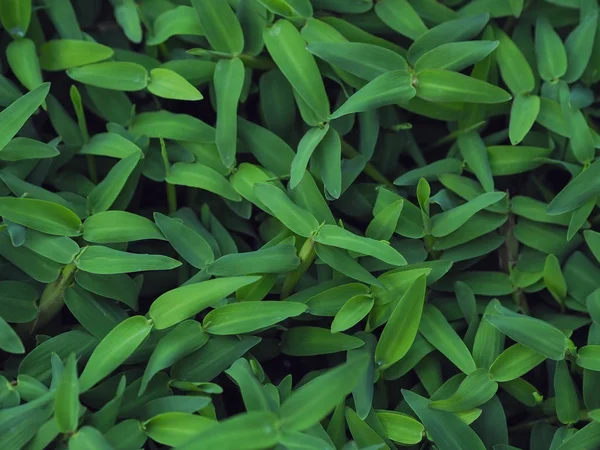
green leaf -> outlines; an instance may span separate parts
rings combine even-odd
[[[147,87],[148,83],[148,74],[145,68],[138,64],[130,62],[101,62],[99,63],[91,64],[81,67],[72,68],[67,71],[67,75],[72,79],[81,83],[101,88],[122,91],[138,91]]]
[[[117,162],[102,181],[92,190],[88,196],[91,212],[95,214],[106,211],[113,205],[124,188],[129,178],[138,164],[140,157],[140,153],[133,153]]]
[[[281,427],[287,431],[303,431],[321,420],[328,414],[349,394],[367,366],[367,357],[354,359],[332,369],[310,381],[298,389],[282,404],[280,412],[281,416]]]
[[[409,415],[394,411],[379,410],[375,412],[383,428],[387,437],[391,440],[400,444],[407,445],[416,445],[421,441],[425,432],[423,425]]]
[[[176,324],[197,314],[206,308],[215,304],[241,287],[246,286],[259,280],[259,277],[253,276],[245,277],[233,277],[210,280],[183,286],[177,288],[166,292],[158,297],[152,304],[150,308],[149,314],[154,322],[154,326],[158,329],[164,329]]]
[[[434,216],[432,219],[432,232],[433,236],[440,237],[445,236],[455,231],[459,228],[478,212],[487,207],[503,199],[507,194],[499,192],[490,192],[481,195],[470,201],[464,204]]]
[[[295,189],[302,180],[307,171],[308,163],[316,148],[325,137],[329,130],[329,124],[326,124],[322,127],[314,127],[309,129],[303,136],[298,145],[297,151],[291,164],[290,173],[290,188]]]
[[[443,44],[430,50],[421,56],[415,63],[415,71],[418,73],[424,70],[431,69],[441,69],[455,71],[460,71],[484,59],[498,47],[498,41],[488,41],[482,40],[478,41],[454,42]]]
[[[65,304],[71,313],[82,326],[96,338],[101,339],[105,337],[114,327],[127,318],[127,314],[118,306],[113,303],[102,299],[98,300],[92,295],[76,286],[65,291],[64,298]]]
[[[162,12],[154,21],[152,35],[148,37],[146,43],[151,46],[159,45],[168,40],[170,37],[182,35],[199,36],[204,36],[204,30],[201,25],[198,17],[192,7],[180,5]]]
[[[47,394],[33,401],[10,408],[3,409],[0,413],[0,445],[4,448],[19,449],[24,447],[34,436],[52,414],[52,394]]]
[[[130,132],[135,136],[146,136],[150,138],[160,138],[201,143],[214,143],[215,137],[215,130],[211,127],[197,118],[184,114],[176,114],[163,110],[158,111],[146,112],[135,116],[130,128]]]
[[[233,54],[238,54],[242,52],[244,47],[244,37],[241,25],[228,3],[225,3],[218,0],[192,0],[192,5],[195,10],[201,26],[205,33],[207,39],[211,46],[215,51]]]
[[[569,90],[564,84],[560,86],[559,95],[559,101],[569,136],[572,150],[579,162],[586,164],[590,162],[593,158],[595,153],[595,145],[594,138],[582,112],[578,110],[571,103]]]
[[[146,391],[148,384],[151,380],[159,371],[169,367],[181,359],[202,347],[208,340],[208,336],[202,327],[200,323],[192,320],[187,320],[180,323],[159,341],[152,353],[145,370],[140,387],[140,395]]]
[[[554,298],[562,305],[567,295],[567,285],[561,270],[560,263],[557,257],[553,255],[548,255],[545,262],[544,269],[544,283]]]
[[[485,82],[472,77],[442,69],[430,69],[421,71],[417,76],[415,85],[417,97],[433,102],[458,102],[490,104],[508,102],[511,98],[510,94],[502,89]]]
[[[342,192],[342,147],[341,138],[335,128],[330,128],[323,140],[319,144],[317,148],[313,159],[314,165],[319,170],[326,192],[331,198],[335,199],[339,198]]]
[[[251,302],[233,303],[218,307],[206,315],[203,321],[203,328],[211,334],[218,335],[224,335],[248,333],[274,325],[290,317],[298,316],[307,310],[306,305],[294,302],[274,301],[264,301],[260,302]]]
[[[312,42],[307,47],[308,51],[329,63],[333,66],[346,71],[365,80],[370,81],[390,71],[400,71],[407,70],[408,66],[405,59],[398,54],[386,48],[375,45],[356,42]]]
[[[576,362],[578,366],[591,370],[596,371],[600,371],[600,345],[587,345],[578,349]]]
[[[535,48],[539,72],[542,79],[548,81],[560,78],[566,73],[567,67],[567,56],[565,48],[561,39],[545,16],[541,16],[537,18],[535,26]]]
[[[424,426],[433,441],[440,450],[449,450],[463,448],[484,450],[486,447],[474,431],[457,416],[446,411],[441,411],[430,408],[431,401],[410,391],[402,390],[402,393],[407,403],[423,423]]]
[[[91,356],[82,373],[79,381],[81,393],[87,391],[117,368],[139,347],[149,334],[152,329],[152,323],[142,316],[132,316],[119,324],[98,344]]]
[[[236,153],[237,129],[237,109],[244,82],[245,72],[243,63],[237,57],[230,60],[222,60],[217,63],[214,74],[214,86],[217,106],[216,143],[222,161],[228,168],[234,165]]]
[[[168,412],[156,416],[147,421],[144,425],[146,434],[154,441],[164,445],[173,446],[178,446],[184,444],[200,433],[212,427],[216,424],[214,420],[202,416],[180,412]]]
[[[44,83],[13,102],[0,113],[0,153],[20,130],[26,122],[36,111],[43,102],[48,94],[50,87],[50,83]]]
[[[208,450],[217,448],[225,450],[243,449],[256,450],[275,446],[279,440],[278,416],[271,412],[260,412],[254,411],[231,417],[215,425],[196,435],[186,443],[176,447],[176,450]]]
[[[410,286],[405,292],[396,304],[392,313],[378,341],[375,353],[375,359],[379,367],[384,370],[404,357],[412,346],[418,331],[425,298],[426,284],[426,276],[421,274]]]
[[[59,39],[45,42],[39,49],[40,59],[40,65],[43,70],[52,71],[60,71],[90,64],[102,61],[111,58],[114,53],[111,48],[97,43],[71,39]]]
[[[156,225],[147,218],[123,211],[105,211],[91,216],[85,220],[83,231],[83,236],[86,241],[96,243],[109,243],[130,242],[148,239],[154,239],[163,240],[165,239]]]
[[[477,369],[466,377],[460,384],[457,390],[447,398],[433,401],[429,406],[436,409],[453,412],[467,411],[484,404],[494,396],[498,388],[497,382],[491,379],[489,372],[485,369]]]
[[[254,193],[263,204],[267,206],[274,216],[293,232],[303,237],[309,237],[320,226],[312,214],[300,207],[290,200],[288,196],[282,190],[271,184],[263,183],[258,183],[254,185]]]
[[[499,176],[512,175],[529,171],[535,169],[544,163],[543,158],[548,157],[551,153],[550,149],[541,147],[523,146],[487,146],[488,156],[493,176]]]
[[[313,239],[317,242],[324,245],[336,247],[371,256],[392,265],[401,266],[406,264],[406,260],[391,246],[383,242],[359,236],[356,235],[340,227],[326,224],[319,228],[318,232]]]
[[[56,392],[54,410],[54,416],[57,422],[58,428],[61,433],[72,433],[76,431],[78,425],[80,404],[79,403],[79,386],[75,355],[71,354],[67,360],[65,367],[59,380]]]
[[[195,101],[203,99],[203,95],[191,84],[183,77],[177,73],[169,69],[163,68],[154,68],[150,72],[147,88],[149,92],[159,97],[170,99]]]
[[[301,262],[296,253],[296,248],[292,245],[284,244],[280,244],[272,247],[260,249],[256,251],[225,255],[218,259],[207,267],[207,273],[216,276],[232,276],[256,274],[277,273],[284,273],[289,272],[297,268]]]
[[[369,295],[358,295],[353,297],[352,297],[343,305],[335,316],[331,326],[331,332],[334,333],[345,331],[357,324],[369,314],[374,304],[373,296]]]
[[[540,109],[540,98],[535,95],[528,95],[519,93],[515,95],[511,109],[509,127],[509,138],[512,145],[516,145],[520,143],[530,131],[538,116]]]
[[[486,320],[503,333],[515,341],[535,351],[548,358],[556,360],[560,360],[564,358],[565,353],[569,347],[569,340],[561,331],[550,324],[539,319],[515,313],[499,305],[496,305],[494,314],[490,314],[486,316]]]
[[[26,323],[34,319],[37,314],[37,308],[34,302],[37,300],[38,296],[37,290],[29,284],[18,281],[8,280],[10,281],[0,281],[0,316],[6,321],[10,323]]]
[[[372,109],[388,105],[407,102],[414,97],[416,92],[412,83],[412,77],[408,71],[404,70],[393,70],[385,73],[375,78],[349,98],[346,102],[329,117],[332,120],[351,113],[362,112]]]
[[[140,17],[139,17],[137,4],[132,0],[123,0],[114,5],[114,12],[115,18],[127,38],[134,43],[140,43],[142,39],[142,30]]]
[[[297,94],[307,105],[320,121],[325,121],[330,114],[329,103],[321,76],[313,56],[306,49],[304,39],[292,24],[285,20],[279,20],[272,26],[264,29],[264,39],[266,46],[272,58],[294,89]]]
[[[242,199],[224,176],[211,167],[196,162],[194,163],[178,162],[172,166],[165,179],[168,183],[202,189],[212,192],[229,200],[237,202]]]
[[[13,38],[20,38],[24,37],[28,30],[31,18],[32,10],[32,0],[5,0],[0,5],[0,18],[3,28],[9,32]]]
[[[56,157],[59,153],[57,149],[51,145],[25,138],[14,138],[4,147],[0,153],[0,160],[7,161],[18,161],[32,159],[43,159]]]
[[[565,48],[567,59],[567,70],[563,78],[567,83],[572,83],[580,79],[584,72],[590,60],[592,54],[594,43],[594,37],[597,31],[598,19],[598,11],[593,12],[582,19],[577,27],[573,29],[565,41]]]
[[[162,233],[177,252],[186,261],[193,266],[199,269],[203,269],[214,261],[214,253],[208,242],[196,231],[179,220],[172,218],[159,213],[154,213],[155,222]]]
[[[95,428],[88,426],[84,426],[71,436],[68,441],[68,450],[110,450],[113,448],[104,436]]]
[[[379,19],[395,31],[413,40],[418,38],[427,32],[427,28],[417,13],[413,8],[408,0],[381,0],[376,3],[374,9]]]
[[[454,330],[440,311],[436,307],[427,304],[424,307],[419,328],[419,330],[424,337],[456,366],[464,373],[469,374],[476,370],[476,365],[467,347]]]
[[[495,359],[490,368],[490,373],[493,380],[499,382],[504,382],[516,379],[527,373],[544,361],[546,357],[529,348],[519,344],[515,344],[505,350]]]
[[[197,383],[206,381],[210,381],[221,373],[249,350],[261,342],[261,338],[253,336],[244,336],[236,337],[226,336],[222,337],[218,336],[210,339],[207,344],[202,347],[198,350],[176,363],[171,370],[172,377],[179,380],[192,380]]]
[[[460,174],[462,170],[462,164],[458,159],[450,158],[442,159],[422,167],[414,169],[402,175],[394,180],[394,184],[400,186],[406,186],[417,185],[420,179],[424,178],[428,181],[434,181],[440,174],[449,173],[453,173]]]
[[[336,333],[332,334],[330,330],[325,328],[302,326],[304,327],[296,327],[286,330],[283,334],[281,344],[281,349],[283,353],[291,356],[308,356],[330,354],[358,348],[364,346],[364,341],[358,338],[342,333]]]
[[[429,30],[416,40],[410,47],[408,51],[408,59],[411,64],[415,65],[419,58],[435,48],[447,43],[468,40],[478,35],[486,25],[489,20],[489,14],[479,14],[453,20],[449,20],[434,27]],[[415,1],[410,3],[416,5]]]
[[[5,321],[3,317],[0,317],[0,349],[9,353],[18,354],[25,353],[25,348],[19,337],[10,325]]]
[[[514,94],[526,94],[531,92],[535,87],[535,81],[533,72],[527,60],[519,48],[512,39],[499,28],[495,28],[494,31],[499,43],[496,53],[496,57],[502,78],[511,92]]]
[[[257,379],[247,359],[241,358],[234,362],[226,372],[237,384],[241,392],[245,407],[248,412],[253,411],[269,411],[271,407],[268,400],[262,385]]]
[[[6,54],[7,60],[12,71],[21,84],[31,91],[43,84],[43,80],[35,44],[30,38],[22,38],[15,41],[10,42],[6,49]]]
[[[359,262],[349,256],[347,252],[334,247],[330,247],[320,244],[316,244],[315,248],[317,256],[326,264],[341,273],[353,279],[360,281],[364,283],[377,285],[379,282],[371,273],[361,266]]]
[[[134,143],[119,134],[108,132],[110,133],[100,133],[93,136],[88,143],[83,146],[80,151],[81,154],[102,156],[106,156],[123,159],[133,154],[137,154],[142,158],[144,157],[140,148]]]
[[[157,270],[169,270],[180,266],[181,262],[165,256],[160,255],[127,253],[102,246],[88,246],[82,253],[76,261],[76,264],[79,269],[90,273],[104,275]]]
[[[557,194],[548,206],[547,211],[549,215],[557,215],[569,212],[574,210],[581,206],[590,199],[600,194],[600,161],[596,161],[574,178]]]
[[[0,200],[0,216],[11,221],[29,228],[48,234],[60,236],[77,236],[81,234],[82,225],[80,219],[70,210],[58,204],[43,200],[39,200],[30,198],[24,198],[2,197]]]
[[[556,368],[554,376],[555,404],[557,416],[560,422],[566,424],[571,424],[575,423],[579,420],[580,414],[579,397],[567,365],[565,361],[561,360],[556,362]]]

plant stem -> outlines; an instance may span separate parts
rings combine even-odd
[[[306,272],[314,260],[316,254],[315,251],[315,241],[310,237],[306,239],[306,240],[300,250],[298,256],[301,261],[300,265],[293,271],[289,273],[284,281],[280,297],[284,299],[288,297],[296,285],[301,276]]]
[[[64,294],[66,289],[71,286],[77,268],[74,262],[65,266],[62,270],[58,279],[51,283],[47,284],[41,296],[38,308],[38,315],[34,320],[28,323],[22,324],[17,327],[18,334],[32,334],[38,329],[48,323],[62,308],[64,304]]]

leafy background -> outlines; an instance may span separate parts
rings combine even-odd
[[[600,79],[600,41],[597,0],[44,0],[1,0],[3,55],[0,83],[0,347],[4,364],[0,381],[0,447],[4,449],[317,449],[545,449],[600,449],[600,234],[596,231],[600,170],[595,86]]]

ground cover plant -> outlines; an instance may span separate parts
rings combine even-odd
[[[597,84],[600,79],[599,5],[593,0],[0,0],[1,42],[0,129],[0,449],[131,450],[173,448],[180,450],[367,450],[404,448],[450,450],[588,450],[600,448],[600,175]]]

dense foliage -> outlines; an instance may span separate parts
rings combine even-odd
[[[0,449],[132,450],[170,448],[181,450],[370,450],[403,448],[447,450],[600,449],[600,229],[600,167],[595,86],[600,80],[599,5],[591,0],[0,0],[3,59],[0,87],[0,315]]]

